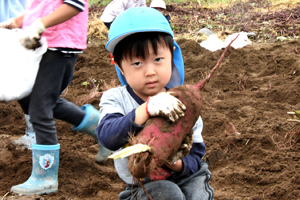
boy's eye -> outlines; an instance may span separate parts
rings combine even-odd
[[[141,62],[137,62],[133,63],[134,66],[138,66],[142,64]]]
[[[155,62],[158,62],[162,60],[162,58],[157,58],[156,57]]]

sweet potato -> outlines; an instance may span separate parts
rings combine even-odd
[[[147,145],[151,148],[150,152],[145,152],[134,154],[129,157],[128,166],[129,170],[134,177],[139,178],[143,178],[149,176],[155,169],[163,166],[166,162],[170,162],[181,146],[183,141],[188,134],[192,134],[192,129],[196,122],[200,114],[201,106],[202,100],[201,102],[200,90],[202,89],[222,60],[228,48],[231,44],[238,36],[227,46],[227,47],[216,65],[207,77],[198,84],[194,85],[185,85],[176,87],[169,90],[170,92],[174,92],[178,94],[178,98],[186,107],[185,116],[181,118],[175,123],[173,123],[161,117],[154,117],[147,120],[145,126],[131,141],[131,145],[138,144],[143,144]]]
[[[133,140],[133,144],[146,144],[151,147],[151,153],[147,152],[136,154],[131,155],[129,159],[129,169],[133,176],[137,178],[143,178],[147,176],[157,167],[161,167],[166,161],[170,162],[177,151],[181,145],[186,135],[191,132],[200,114],[201,104],[201,100],[200,93],[195,91],[199,89],[195,86],[186,85],[173,88],[169,91],[175,92],[178,94],[178,98],[187,108],[184,117],[174,124],[164,118],[160,117],[155,117],[151,118],[146,122],[145,126],[138,134]]]

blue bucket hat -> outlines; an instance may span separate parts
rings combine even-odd
[[[106,48],[109,52],[113,53],[115,47],[121,40],[130,35],[135,33],[144,32],[164,32],[170,34],[174,39],[174,35],[172,31],[169,23],[164,16],[164,15],[155,9],[147,7],[135,7],[127,10],[122,13],[115,19],[111,25],[108,36],[110,41],[106,44]],[[184,65],[181,50],[177,43],[174,41],[175,50],[173,56],[172,73],[171,78],[169,82],[165,87],[169,88],[175,87],[183,84],[184,80]],[[122,85],[126,85],[127,81],[120,71],[116,64],[115,65],[118,77]]]

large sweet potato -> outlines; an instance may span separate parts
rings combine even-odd
[[[185,136],[192,131],[192,129],[196,122],[200,114],[201,104],[201,99],[199,89],[199,87],[188,85],[184,85],[177,87],[173,88],[169,91],[178,93],[178,98],[186,107],[185,116],[175,123],[168,121],[164,118],[160,117],[155,117],[151,118],[146,122],[145,126],[132,141],[133,144],[146,144],[151,147],[151,153],[147,152],[136,154],[131,155],[129,159],[129,169],[133,176],[137,178],[143,178],[147,176],[157,167],[161,167],[166,161],[170,162],[177,151],[180,147]]]

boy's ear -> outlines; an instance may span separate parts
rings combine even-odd
[[[122,74],[123,76],[124,74],[122,70],[118,65],[118,64],[115,63],[115,64],[119,69]]]
[[[175,45],[173,48],[174,52],[176,48],[176,47]]]

